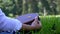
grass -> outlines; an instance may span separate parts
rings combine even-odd
[[[51,17],[47,16],[45,17],[46,16],[41,17],[42,27],[42,28],[40,32],[40,34],[54,34],[54,31],[52,31],[52,26],[54,25],[56,17]]]
[[[60,34],[60,17],[54,16],[41,16],[40,19],[41,17],[42,29],[40,31],[36,32],[32,31],[32,34]]]
[[[39,34],[59,34],[60,33],[60,29],[59,31],[60,27],[60,20],[59,22],[60,18],[60,17],[52,16],[45,16],[47,17],[43,16],[41,17],[42,27],[42,28],[40,32],[41,33],[36,33]],[[54,26],[54,24],[55,24],[55,25]]]

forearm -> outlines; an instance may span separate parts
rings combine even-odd
[[[24,24],[22,26],[22,30],[34,30],[35,28],[30,25]]]
[[[37,26],[35,26],[24,24],[22,26],[22,30],[30,30],[41,29],[42,26],[40,21],[38,25],[37,23]]]

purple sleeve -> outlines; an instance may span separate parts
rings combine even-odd
[[[22,28],[22,24],[19,20],[7,17],[6,18],[4,21],[5,25],[4,23],[4,27],[3,30],[6,31],[17,31],[21,29]]]
[[[21,29],[22,28],[22,24],[19,20],[12,18],[5,16],[5,15],[0,8],[0,30],[7,31],[16,31]]]

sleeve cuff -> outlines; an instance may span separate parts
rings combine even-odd
[[[22,23],[18,20],[17,24],[14,30],[17,31],[21,29],[22,27]]]

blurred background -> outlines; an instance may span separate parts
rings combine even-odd
[[[43,16],[50,15],[59,15],[60,11],[60,0],[0,0],[0,8],[2,8],[2,9],[5,13],[7,16],[12,16],[24,14],[31,13],[40,13],[38,14]]]
[[[16,16],[30,13],[38,13],[41,19],[42,27],[42,28],[38,33],[37,31],[35,32],[32,31],[32,34],[60,34],[60,0],[0,0],[0,7],[6,15],[7,16],[12,17],[16,17]]]

